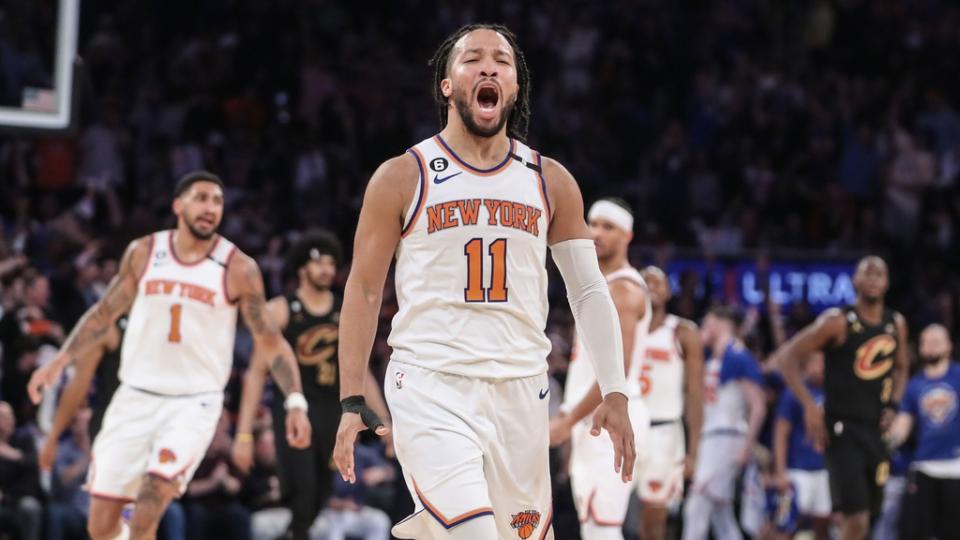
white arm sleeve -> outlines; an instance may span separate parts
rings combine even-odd
[[[617,392],[627,395],[622,339],[619,318],[605,279],[599,268],[594,242],[588,239],[574,239],[554,244],[551,248],[552,256],[566,285],[568,300],[581,338],[581,342],[592,364],[602,395]]]

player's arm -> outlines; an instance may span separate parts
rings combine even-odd
[[[766,413],[766,404],[764,390],[756,381],[743,379],[739,381],[739,385],[745,398],[748,410],[748,420],[747,431],[744,449],[740,456],[741,464],[746,463],[753,448],[757,441]]]
[[[32,401],[37,404],[42,398],[43,390],[54,384],[66,366],[99,347],[102,340],[108,334],[118,318],[129,310],[136,296],[139,279],[145,269],[150,248],[150,237],[144,237],[130,242],[121,260],[117,274],[110,282],[102,298],[87,310],[64,341],[56,356],[48,363],[34,371],[28,384],[28,391]]]
[[[419,168],[413,156],[405,154],[386,161],[374,172],[366,189],[355,236],[353,261],[345,288],[341,311],[339,352],[340,388],[343,410],[334,453],[334,459],[343,478],[351,482],[357,481],[353,467],[353,445],[358,432],[372,427],[380,435],[386,434],[387,429],[366,404],[364,386],[368,376],[368,363],[376,333],[382,301],[383,287],[394,255],[401,238],[405,210],[411,204],[419,176]]]
[[[826,435],[822,411],[821,411],[804,383],[803,367],[808,358],[815,352],[822,350],[829,345],[842,343],[846,336],[846,321],[841,311],[835,308],[826,311],[818,317],[816,321],[802,330],[773,354],[770,360],[773,366],[780,370],[788,387],[803,406],[806,432],[816,449],[822,451],[826,444]]]
[[[624,373],[629,373],[636,337],[636,327],[646,312],[646,293],[638,284],[621,279],[613,281],[609,285],[611,296],[617,311],[623,341],[624,361]],[[585,397],[571,410],[566,422],[571,427],[594,411],[602,401],[601,391],[598,384],[594,384]]]
[[[702,428],[703,412],[704,375],[703,377],[704,350],[699,331],[697,327],[692,321],[682,320],[676,328],[676,339],[682,351],[685,364],[685,404],[684,413],[686,418],[689,436],[689,449],[686,460],[686,474],[692,474],[698,451]]]
[[[100,347],[88,350],[76,359],[74,372],[73,376],[67,384],[58,402],[52,425],[39,455],[39,462],[41,470],[52,470],[54,465],[60,436],[71,423],[77,412],[85,403],[92,381],[103,355],[107,350],[107,345],[103,343]]]
[[[774,424],[773,441],[774,475],[781,489],[785,488],[784,481],[787,477],[787,457],[789,438],[793,426],[789,420],[778,414]]]
[[[265,362],[275,382],[286,397],[285,407],[288,412],[286,416],[287,437],[290,445],[296,448],[306,448],[310,441],[310,425],[306,415],[307,403],[302,391],[298,365],[292,349],[283,337],[277,324],[267,313],[263,279],[260,271],[254,260],[245,254],[239,253],[231,259],[227,270],[228,290],[235,294],[241,312],[254,341],[253,359],[251,363]],[[249,413],[251,406],[255,411],[256,403],[251,403],[247,402],[240,406]],[[245,421],[252,419],[252,414]]]
[[[548,237],[552,255],[565,283],[569,303],[577,326],[580,330],[581,342],[591,361],[603,399],[594,416],[592,435],[599,436],[601,427],[607,429],[614,445],[615,469],[624,481],[630,481],[636,456],[634,436],[627,411],[626,384],[623,362],[624,349],[617,311],[598,263],[595,248],[585,221],[582,196],[574,178],[564,167],[552,159],[544,158],[542,164],[544,177],[553,211]]]
[[[261,349],[255,349],[243,378],[242,391],[237,420],[236,436],[233,443],[232,457],[234,464],[244,473],[248,472],[253,463],[253,425],[262,397],[263,390],[269,370],[267,357],[263,354]],[[278,330],[282,332],[288,322],[287,299],[281,295],[268,301],[265,308],[266,314],[277,326]]]
[[[893,376],[892,399],[895,405],[899,404],[903,398],[907,383],[909,371],[908,342],[908,327],[905,319],[898,311],[894,316],[898,340],[897,352],[893,369]]]

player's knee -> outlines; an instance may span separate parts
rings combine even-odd
[[[844,517],[844,537],[850,539],[860,539],[865,538],[869,528],[869,514],[866,512],[860,512],[848,515]]]
[[[103,519],[91,514],[88,520],[87,527],[87,532],[92,540],[127,540],[129,537],[129,529],[122,521],[118,520]]]

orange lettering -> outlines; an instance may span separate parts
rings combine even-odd
[[[539,209],[534,207],[528,207],[527,232],[535,236],[539,236],[539,220],[543,212]]]
[[[436,205],[427,208],[427,214],[429,222],[428,227],[428,235],[442,229],[442,216],[440,210],[440,205]]]
[[[497,224],[496,216],[497,210],[501,203],[499,200],[489,199],[484,199],[483,202],[487,208],[488,212],[488,225],[492,226],[496,226]]]
[[[478,212],[481,201],[480,199],[474,199],[472,200],[465,200],[457,201],[460,212],[461,220],[464,225],[477,225]]]
[[[443,229],[455,227],[459,225],[459,222],[456,217],[454,211],[457,206],[457,201],[450,201],[442,203],[443,211]]]
[[[513,202],[514,216],[514,222],[513,227],[522,230],[526,230],[527,208],[528,208],[525,204],[517,202]]]
[[[500,206],[500,225],[504,227],[512,227],[514,220],[514,208],[513,204],[505,200]]]

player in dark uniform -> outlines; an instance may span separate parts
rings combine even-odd
[[[841,513],[841,538],[845,540],[862,540],[868,534],[871,517],[876,517],[881,507],[883,490],[889,471],[887,452],[881,434],[892,421],[904,391],[908,369],[907,348],[907,326],[903,316],[884,306],[884,296],[888,288],[888,273],[886,263],[877,256],[869,256],[859,261],[853,278],[857,296],[854,305],[840,309],[830,309],[774,353],[773,361],[779,366],[789,387],[803,405],[807,433],[819,450],[825,448],[834,510]],[[819,350],[825,354],[825,410],[820,409],[803,383],[803,365],[813,352]]]
[[[86,405],[91,385],[95,388],[91,403],[92,415],[89,427],[90,440],[93,440],[98,432],[107,407],[119,383],[118,373],[120,361],[120,346],[126,326],[127,316],[120,316],[112,330],[103,336],[100,347],[91,350],[87,356],[76,360],[74,375],[67,384],[58,402],[51,430],[48,434],[39,458],[41,468],[51,470],[54,462],[60,437],[69,426],[79,409]]]
[[[341,257],[341,247],[336,237],[325,231],[306,232],[291,248],[287,256],[286,267],[298,276],[298,286],[294,293],[273,298],[267,304],[267,312],[281,330],[297,356],[304,393],[309,405],[308,413],[312,428],[312,443],[307,449],[292,449],[286,442],[283,401],[274,399],[271,406],[282,501],[292,512],[291,532],[294,540],[307,539],[309,529],[330,495],[333,484],[332,454],[341,411],[339,388],[338,349],[339,319],[342,297],[332,289]],[[247,470],[252,463],[252,415],[241,411],[233,459],[241,469]],[[367,398],[384,418],[387,413],[378,384],[369,376]],[[244,383],[244,393],[262,390],[265,374],[251,368]],[[261,400],[257,397],[247,402],[256,404]]]

